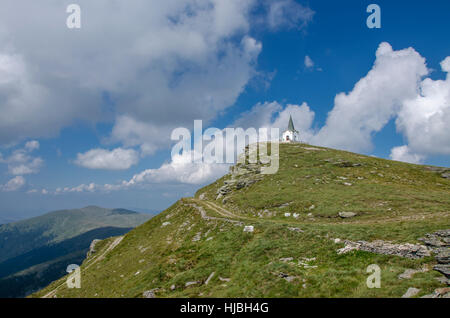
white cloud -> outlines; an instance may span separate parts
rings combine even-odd
[[[53,2],[20,4],[11,0],[5,0],[0,3],[0,39],[3,44],[0,48],[0,96],[3,102],[0,106],[0,143],[5,143],[29,136],[48,136],[78,119],[95,121],[102,118],[102,93],[106,91],[116,103],[116,111],[156,127],[185,123],[195,117],[213,118],[221,110],[231,105],[253,75],[254,63],[259,53],[259,42],[244,41],[241,45],[236,39],[249,39],[249,10],[257,4],[251,0],[210,0],[200,1],[188,0],[157,2],[138,0],[131,3],[120,1],[113,6],[106,0],[91,1],[81,0],[83,26],[81,32],[74,32],[65,27],[63,18],[65,13],[61,6]],[[24,20],[28,21],[26,27],[7,12],[20,11]],[[46,45],[42,45],[44,33]]]
[[[90,150],[85,153],[78,153],[77,158],[74,162],[78,165],[86,168],[93,169],[116,170],[124,170],[129,168],[133,165],[137,164],[139,160],[139,156],[138,152],[132,149],[127,149],[117,148],[113,150],[99,149],[94,149]]]
[[[40,144],[37,140],[34,140],[26,142],[25,146],[24,148],[28,151],[30,152],[35,150],[39,149],[40,145]]]
[[[99,188],[98,185],[94,184],[95,183],[91,183],[89,184],[82,184],[73,188],[66,188],[65,187],[64,192],[93,192]]]
[[[304,63],[305,67],[309,69],[314,67],[314,63],[312,59],[307,55],[306,54],[304,61]]]
[[[227,172],[229,165],[221,164],[193,163],[192,160],[192,152],[186,152],[186,153],[174,156],[171,162],[163,164],[159,169],[148,169],[140,173],[133,176],[129,181],[124,183],[125,186],[132,186],[144,183],[175,183],[200,184],[213,180],[223,175]]]
[[[121,115],[116,118],[115,124],[112,130],[110,138],[112,142],[121,142],[126,147],[140,146],[142,155],[152,155],[158,148],[167,147],[170,139],[169,137],[173,127],[169,126],[159,126],[147,123],[139,120],[127,115]]]
[[[55,135],[61,128],[71,125],[76,120],[96,121],[105,119],[115,121],[112,137],[125,144],[138,143],[149,153],[162,146],[161,139],[168,141],[166,130],[186,125],[199,118],[208,121],[234,103],[256,71],[256,62],[262,48],[261,43],[249,35],[256,18],[254,14],[263,15],[272,28],[300,28],[312,19],[313,12],[291,0],[271,1],[268,5],[252,0],[202,0],[154,1],[140,0],[115,2],[112,7],[109,0],[81,0],[77,2],[82,8],[82,30],[73,32],[65,27],[64,8],[56,2],[35,2],[20,3],[13,0],[3,0],[0,5],[0,93],[0,145],[26,138]],[[162,133],[153,136],[141,133],[134,136],[134,128],[121,127],[124,116]],[[114,111],[105,113],[104,97],[105,91],[114,102]],[[9,12],[21,12],[23,23]],[[269,8],[265,10],[256,10],[261,6]]]
[[[26,142],[23,148],[16,149],[6,158],[2,158],[0,155],[0,163],[8,164],[8,172],[13,175],[21,175],[38,173],[43,165],[44,161],[39,157],[33,157],[30,153],[38,149],[39,149],[39,142],[35,140]]]
[[[77,2],[82,8],[82,28],[79,32],[67,29],[64,23],[64,8],[55,2],[35,2],[20,3],[13,0],[3,0],[0,5],[0,92],[0,145],[31,137],[36,138],[56,135],[60,129],[80,120],[94,122],[105,119],[115,122],[109,140],[122,143],[123,147],[140,146],[142,155],[152,154],[155,150],[167,145],[170,131],[176,127],[189,125],[197,118],[209,121],[233,104],[251,79],[259,74],[256,69],[258,57],[263,45],[250,35],[253,27],[262,21],[272,30],[287,28],[301,29],[311,21],[314,14],[312,10],[291,0],[277,0],[260,2],[253,0],[207,0],[149,1],[145,0],[119,1],[112,6],[108,0],[81,0]],[[105,107],[104,93],[114,102],[114,107]],[[23,24],[8,12],[21,12]],[[139,130],[129,123],[137,122]]]
[[[49,136],[57,131],[61,127],[69,122],[71,116],[76,117],[76,109],[68,110],[68,103],[59,99],[63,91],[56,84],[54,88],[55,94],[50,93],[50,88],[43,85],[48,80],[42,79],[41,81],[34,79],[35,75],[31,71],[30,63],[26,61],[24,54],[18,53],[13,50],[3,47],[5,46],[10,47],[10,44],[4,44],[9,40],[2,38],[3,33],[0,33],[0,41],[3,42],[3,46],[0,45],[0,97],[3,101],[0,105],[0,111],[2,115],[0,118],[0,144],[14,142],[29,137]],[[6,12],[2,9],[3,3],[0,6],[0,16]],[[88,109],[84,109],[80,113],[91,113]],[[0,24],[0,28],[4,29],[5,20]],[[65,96],[69,100],[74,96]],[[39,69],[38,66],[33,69]]]
[[[417,154],[411,153],[411,151],[407,145],[405,145],[401,146],[395,147],[391,149],[390,158],[393,160],[400,161],[417,164],[422,163],[425,158],[424,156]]]
[[[21,175],[38,173],[43,164],[43,160],[40,158],[30,158],[28,162],[22,163],[11,163],[9,166],[9,173],[15,175]]]
[[[308,23],[312,21],[315,12],[308,7],[302,5],[293,0],[280,0],[278,1],[273,1],[269,2],[267,21],[270,28],[274,30],[277,30],[281,28],[297,29],[301,29],[305,27]]]
[[[10,180],[4,185],[0,185],[0,189],[3,191],[7,192],[16,191],[20,189],[25,185],[26,181],[24,177],[20,176],[16,176]]]
[[[405,100],[396,120],[397,130],[405,135],[408,141],[408,146],[411,151],[424,155],[450,155],[450,130],[449,126],[450,122],[450,57],[448,57],[441,62],[442,71],[447,73],[446,80],[433,80],[429,78],[424,79],[420,84],[418,94],[412,98]]]
[[[54,194],[70,193],[93,192],[101,191],[106,192],[122,190],[138,187],[144,187],[151,184],[204,184],[212,181],[226,174],[229,168],[229,164],[220,164],[194,163],[192,160],[193,152],[187,152],[175,156],[171,162],[162,164],[159,168],[153,169],[147,169],[135,175],[131,178],[115,184],[104,184],[102,185],[93,183],[83,184],[73,187],[57,188]]]
[[[403,101],[415,97],[418,92],[418,86],[422,77],[428,73],[424,58],[412,48],[395,51],[386,41],[380,45],[376,53],[376,60],[374,65],[367,75],[358,81],[350,93],[341,93],[336,96],[334,107],[328,115],[326,124],[310,141],[315,144],[353,151],[371,151],[373,134],[381,130],[401,109]]]

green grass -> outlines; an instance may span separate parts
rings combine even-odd
[[[255,233],[244,233],[241,227],[219,220],[203,220],[198,211],[188,205],[191,201],[204,206],[208,216],[224,217],[196,199],[182,199],[156,217],[128,233],[119,245],[106,254],[104,258],[91,265],[108,247],[112,239],[103,241],[100,250],[82,265],[82,289],[66,289],[63,278],[32,296],[40,297],[62,285],[55,293],[57,297],[142,297],[143,291],[158,288],[157,297],[399,297],[410,287],[421,288],[419,296],[429,293],[441,285],[435,278],[441,275],[432,270],[414,275],[411,279],[400,280],[396,277],[407,268],[431,267],[435,262],[432,257],[416,260],[357,251],[339,255],[335,251],[344,244],[335,244],[331,238],[369,241],[377,239],[414,243],[426,233],[450,227],[450,182],[436,173],[425,170],[423,166],[402,163],[324,148],[320,151],[305,150],[300,144],[288,145],[282,144],[280,148],[280,168],[277,174],[267,176],[251,186],[228,195],[226,205],[215,199],[217,190],[230,175],[224,177],[197,192],[197,198],[202,194],[210,201],[222,206],[235,214],[247,225],[255,225]],[[371,264],[378,264],[381,269],[381,289],[368,289],[366,267]],[[344,220],[337,217],[339,211],[350,211],[358,213],[356,217]],[[303,258],[316,258],[311,263],[315,268],[300,267],[297,261]],[[258,213],[265,210],[277,212],[273,217],[258,217]],[[280,273],[296,277],[293,283],[279,277]],[[299,213],[298,219],[284,217],[284,212]],[[286,263],[279,259],[293,256],[294,263]],[[212,272],[216,273],[207,286],[203,284]],[[199,280],[199,284],[185,287],[185,282]],[[305,231],[301,233],[287,229],[294,226]],[[200,231],[202,238],[194,243],[193,239]],[[350,163],[362,164],[354,167],[344,167]],[[290,202],[289,206],[282,208],[278,206]],[[231,281],[220,281],[219,276]],[[166,226],[161,226],[165,222],[171,222]],[[349,182],[351,187],[342,183]]]

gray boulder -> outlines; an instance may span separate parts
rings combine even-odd
[[[420,289],[419,289],[412,287],[408,289],[404,295],[402,295],[402,298],[410,298],[416,295],[420,292]]]
[[[340,212],[338,213],[339,217],[344,218],[350,218],[356,216],[357,214],[353,212]]]

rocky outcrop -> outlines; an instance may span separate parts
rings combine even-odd
[[[237,165],[230,167],[230,179],[224,181],[224,185],[217,190],[217,195],[216,200],[217,200],[229,194],[233,191],[242,189],[250,186],[263,178],[260,173],[261,165],[255,164],[237,164]]]
[[[102,240],[96,239],[94,239],[91,243],[89,249],[88,254],[87,252],[87,257],[89,257],[93,254],[97,252],[96,251],[95,246]]]
[[[377,240],[372,242],[360,241],[355,242],[347,240],[344,240],[345,245],[346,246],[338,250],[338,254],[344,254],[353,250],[358,250],[365,251],[378,254],[390,255],[394,255],[407,258],[416,259],[431,255],[429,250],[426,246],[407,243],[403,244],[395,244],[381,240]]]
[[[438,264],[433,267],[433,269],[441,273],[446,276],[447,280],[448,279],[450,278],[450,265],[446,264]]]
[[[417,239],[420,241],[424,243],[428,246],[434,249],[442,247],[448,247],[450,244],[450,229],[446,229],[448,230],[441,230],[430,234],[426,234],[424,238]]]
[[[439,248],[435,250],[436,255],[435,258],[439,264],[449,264],[450,262],[450,249],[447,247],[443,247],[445,248]]]
[[[445,230],[441,230],[433,233],[426,234],[424,238],[420,238],[419,241],[421,241],[431,249],[433,253],[438,264],[432,268],[445,276],[447,285],[450,285],[450,229]]]
[[[442,178],[450,179],[450,169],[441,167],[436,167],[429,166],[425,167],[426,170],[438,173],[440,174]]]

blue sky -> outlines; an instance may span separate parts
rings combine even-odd
[[[290,114],[306,141],[315,144],[416,163],[450,166],[450,134],[448,128],[450,116],[450,80],[445,79],[450,66],[450,47],[448,41],[450,3],[446,1],[333,1],[295,1],[291,0],[255,1],[136,1],[132,4],[118,0],[116,7],[107,6],[107,1],[63,1],[57,5],[51,1],[5,1],[0,5],[0,214],[0,222],[41,214],[50,210],[96,205],[107,207],[123,207],[145,211],[163,210],[182,196],[188,196],[226,171],[226,167],[194,166],[189,163],[176,164],[171,159],[170,132],[178,126],[192,128],[193,119],[202,119],[205,127],[223,128],[237,125],[284,127]],[[79,3],[81,10],[81,29],[68,29],[66,8],[69,3]],[[368,29],[366,8],[372,2],[381,7],[381,29]],[[195,176],[200,168],[203,177]]]

